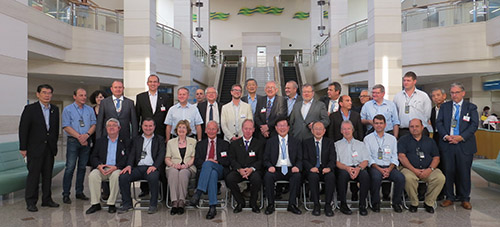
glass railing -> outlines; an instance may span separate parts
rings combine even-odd
[[[192,48],[194,56],[197,58],[203,63],[207,65],[211,64],[209,62],[208,54],[198,42],[193,38],[192,37],[193,48]]]
[[[440,4],[429,5],[411,9],[403,10],[402,15],[402,31],[409,31],[427,28],[448,26],[467,23],[472,23],[484,21],[491,19],[500,15],[500,0],[486,0],[482,1],[454,1],[444,2]]]
[[[157,22],[156,33],[156,40],[158,44],[161,44],[173,47],[177,49],[181,49],[181,33],[178,31],[168,26],[158,23]]]
[[[330,36],[328,36],[321,44],[314,47],[313,54],[313,62],[315,62],[319,61],[320,58],[325,55],[329,52],[330,44]]]
[[[344,28],[339,31],[339,40],[340,48],[347,46],[360,41],[368,39],[367,38],[367,19],[366,19],[359,21],[348,26]]]
[[[123,14],[119,12],[98,7],[87,4],[74,3],[67,0],[29,0],[28,2],[29,6],[42,12],[51,17],[74,26],[116,33],[123,34]]]
[[[306,67],[310,66],[311,62],[311,56],[313,56],[309,53],[299,53],[296,55],[296,59],[295,59],[297,63],[299,63],[304,64],[302,65]]]

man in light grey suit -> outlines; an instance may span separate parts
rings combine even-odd
[[[105,137],[107,136],[105,125],[106,121],[111,118],[117,118],[120,122],[121,128],[119,134],[120,138],[130,138],[134,137],[138,135],[138,124],[135,110],[133,101],[123,96],[123,91],[124,89],[122,81],[114,81],[111,86],[111,91],[113,95],[102,100],[101,103],[97,120],[96,133],[96,138]]]
[[[313,86],[310,84],[305,84],[302,88],[302,95],[303,101],[295,103],[292,111],[290,115],[291,135],[301,141],[313,137],[311,132],[312,124],[317,121],[319,121],[323,123],[326,128],[329,124],[329,120],[328,113],[324,104],[324,103],[313,99],[314,95]]]

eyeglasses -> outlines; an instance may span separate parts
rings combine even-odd
[[[361,95],[358,97],[363,98],[371,97],[368,95]]]
[[[233,89],[230,91],[241,92],[242,90],[237,89]]]

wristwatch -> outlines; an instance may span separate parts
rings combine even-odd
[[[251,168],[253,171],[254,173],[256,170],[256,168],[252,167]]]
[[[429,168],[433,171],[436,169],[431,167]]]

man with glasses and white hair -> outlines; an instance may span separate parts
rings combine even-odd
[[[216,100],[218,96],[218,93],[215,87],[208,87],[205,89],[206,101],[198,103],[197,107],[199,111],[200,115],[204,122],[208,123],[210,121],[214,121],[220,125],[220,116],[222,105],[219,104]],[[201,124],[202,132],[206,131],[205,130],[206,124]],[[202,136],[203,139],[207,138],[207,134],[206,136],[205,132]],[[218,137],[221,138],[220,129],[219,132]]]

